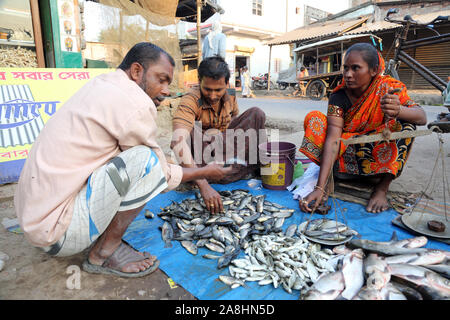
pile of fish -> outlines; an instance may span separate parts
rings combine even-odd
[[[222,268],[228,266],[239,254],[242,248],[247,248],[253,235],[263,235],[273,232],[281,232],[285,219],[293,214],[294,210],[266,200],[264,195],[255,196],[243,189],[237,189],[232,191],[220,191],[224,208],[223,213],[213,215],[207,209],[199,192],[195,193],[195,199],[186,199],[179,203],[173,201],[170,205],[162,209],[158,216],[165,221],[161,229],[162,237],[166,247],[172,247],[172,240],[180,241],[182,246],[193,255],[197,255],[199,247],[204,247],[219,254],[206,254],[202,257],[218,260],[217,267]]]
[[[246,255],[243,259],[234,259],[228,269],[230,276],[222,275],[218,278],[233,289],[242,285],[247,281],[258,281],[258,285],[267,285],[271,284],[276,288],[280,286],[290,293],[294,290],[301,290],[317,280],[321,275],[330,273],[335,271],[337,260],[333,261],[336,256],[330,249],[322,249],[320,244],[314,244],[308,241],[303,235],[291,237],[281,233],[258,236],[254,236],[248,247],[245,250]]]
[[[319,219],[310,220],[298,226],[298,233],[302,233],[311,239],[318,240],[333,242],[338,242],[346,240],[359,233],[353,230],[343,223],[338,221],[324,218]]]
[[[353,239],[344,246],[333,247],[333,251],[341,257],[336,271],[322,276],[306,291],[301,294],[300,299],[309,300],[332,300],[336,299],[359,300],[450,300],[450,276],[449,251],[420,248],[427,244],[427,238],[422,236],[398,241],[394,239],[388,242],[378,242],[367,240]]]

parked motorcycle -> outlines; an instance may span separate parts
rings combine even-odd
[[[253,90],[266,89],[268,88],[268,73],[266,73],[266,74],[252,77],[252,88]],[[270,81],[270,88],[273,89],[275,88],[275,85],[273,81]]]

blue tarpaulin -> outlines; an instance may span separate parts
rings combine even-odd
[[[194,191],[184,192],[171,191],[157,196],[150,201],[129,227],[123,238],[138,250],[147,251],[157,256],[160,261],[160,269],[176,282],[200,300],[294,300],[298,299],[300,292],[295,290],[290,295],[281,287],[275,288],[271,285],[260,286],[257,282],[246,282],[246,286],[232,289],[218,279],[218,275],[229,275],[228,268],[217,269],[217,260],[204,259],[202,255],[213,252],[205,248],[199,248],[198,253],[195,257],[184,249],[179,241],[172,241],[173,247],[165,249],[159,228],[165,222],[157,216],[163,207],[170,205],[172,201],[180,202],[187,198],[195,198]],[[400,240],[416,236],[390,223],[399,213],[392,209],[379,214],[368,213],[362,205],[336,200],[338,204],[336,211],[330,198],[328,203],[333,206],[326,217],[315,213],[311,219],[324,218],[335,219],[336,214],[339,221],[346,223],[349,227],[361,234],[361,238],[376,241],[389,241],[394,231]],[[256,190],[249,187],[246,179],[226,185],[212,185],[216,190],[220,191],[224,190],[247,189],[254,195],[266,194],[266,200],[294,209],[294,214],[284,221],[283,231],[291,224],[299,224],[309,219],[310,215],[300,211],[297,200],[293,199],[292,194],[286,190],[279,191],[264,189]],[[425,247],[430,248],[448,250],[450,246],[441,242],[429,240]],[[155,214],[155,219],[146,219],[143,212],[147,209]],[[242,251],[239,257],[243,257],[245,253]]]

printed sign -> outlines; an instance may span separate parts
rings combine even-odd
[[[17,181],[26,158],[33,143],[49,118],[80,88],[91,79],[100,74],[112,71],[114,69],[50,69],[0,68],[0,184]]]

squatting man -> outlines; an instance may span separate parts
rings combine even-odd
[[[76,254],[90,248],[82,267],[86,272],[112,274],[127,277],[140,277],[155,271],[159,264],[158,260],[147,252],[139,252],[121,239],[129,225],[149,201],[159,193],[173,189],[183,182],[201,179],[222,179],[231,173],[232,168],[224,168],[222,164],[212,163],[202,167],[183,167],[168,163],[156,140],[157,126],[155,121],[157,116],[156,108],[169,93],[168,87],[173,78],[174,60],[168,53],[154,44],[143,42],[132,47],[116,70],[99,76],[88,82],[65,103],[46,124],[31,149],[20,176],[14,200],[17,215],[26,239],[32,244],[43,249],[52,256],[67,256]]]

